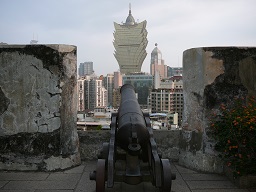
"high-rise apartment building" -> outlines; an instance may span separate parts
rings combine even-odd
[[[114,89],[117,89],[122,86],[122,76],[120,72],[119,71],[115,71],[117,72],[114,72]]]
[[[120,88],[117,88],[113,90],[113,108],[117,108],[116,109],[120,106],[121,97]]]
[[[113,44],[115,49],[114,55],[119,65],[121,73],[126,74],[136,72],[141,72],[141,70],[142,64],[147,54],[146,51],[146,47],[148,42],[147,38],[147,34],[146,25],[147,24],[146,20],[140,23],[135,22],[134,18],[131,13],[131,7],[130,7],[128,16],[125,23],[121,24],[114,22],[115,31],[114,34],[114,40]]]
[[[77,80],[78,98],[78,111],[85,111],[85,91],[84,87],[85,83],[85,79],[79,79]]]
[[[108,100],[107,106],[113,106],[113,97],[114,81],[114,75],[112,74],[108,74],[106,75],[108,76],[104,77],[103,84],[107,91],[107,96],[108,96],[107,100]]]
[[[183,87],[182,76],[174,76],[169,79],[162,82],[159,89],[153,89],[151,92],[149,102],[149,109],[150,107],[153,113],[160,112],[174,113],[178,113],[178,119],[179,125],[181,125],[183,108]]]
[[[106,88],[103,85],[103,81],[98,79],[97,81],[96,79],[95,86],[96,92],[96,96],[95,101],[96,99],[95,107],[107,107],[108,102],[107,99],[108,97]]]
[[[85,63],[80,63],[78,71],[79,77],[83,77],[84,76],[93,74],[94,70],[93,69],[93,62],[83,62]]]
[[[108,98],[107,94],[107,90],[104,88],[102,80],[99,79],[94,76],[85,76],[85,77],[78,79],[78,111],[92,110],[96,107],[106,107],[108,102],[107,99]]]

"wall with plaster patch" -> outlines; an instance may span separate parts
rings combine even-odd
[[[213,112],[217,112],[221,103],[225,104],[227,106],[232,103],[233,98],[245,98],[249,96],[256,96],[256,48],[252,47],[203,47],[199,48],[194,48],[184,51],[183,56],[183,91],[184,100],[183,123],[183,128],[180,140],[180,154],[179,163],[188,167],[203,171],[214,172],[223,172],[223,163],[214,149],[215,141],[210,137],[209,120]]]
[[[0,48],[0,143],[0,154],[1,158],[0,169],[44,170],[55,169],[61,169],[79,164],[80,160],[78,148],[79,143],[76,128],[76,119],[77,107],[76,102],[77,98],[76,89],[76,47],[68,45],[1,45]],[[57,164],[49,166],[50,158],[55,160],[52,162]],[[59,162],[65,162],[70,161],[64,165]]]

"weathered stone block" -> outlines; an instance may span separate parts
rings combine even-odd
[[[241,188],[256,188],[256,175],[246,175],[240,176],[236,178],[234,178],[233,174],[233,170],[229,167],[225,165],[224,168],[225,175],[238,187]]]
[[[22,170],[25,164],[27,169],[47,169],[48,165],[45,163],[49,157],[53,156],[57,159],[68,158],[76,159],[76,161],[69,160],[72,163],[65,163],[66,167],[73,166],[80,163],[79,159],[72,156],[79,156],[78,145],[78,137],[76,129],[77,98],[76,87],[76,47],[67,45],[0,45],[0,143],[2,143],[0,149],[2,165],[5,163],[9,165],[1,167],[5,169],[19,169],[19,163]],[[62,163],[61,167],[55,166],[55,169],[61,169],[65,167]]]
[[[154,138],[156,142],[158,149],[158,151],[162,154],[162,158],[165,158],[170,159],[173,161],[178,161],[179,157],[179,146],[180,130],[156,130],[152,133],[154,133]]]
[[[80,144],[80,149],[81,159],[84,160],[92,160],[97,159],[101,149],[104,142],[109,142],[110,138],[110,132],[108,131],[78,131]]]
[[[180,142],[181,152],[179,160],[179,163],[191,168],[203,171],[218,172],[223,172],[223,166],[214,149],[215,142],[211,138],[209,128],[209,121],[213,111],[217,111],[221,103],[226,104],[231,103],[232,100],[237,97],[241,97],[245,98],[249,96],[256,96],[256,48],[252,47],[204,47],[200,48],[194,48],[184,51],[183,56],[183,85],[184,93],[183,129]]]
[[[93,160],[98,158],[98,156],[97,156],[102,148],[103,143],[105,142],[109,142],[110,138],[110,132],[108,131],[79,131],[80,149],[81,159],[84,160]],[[172,160],[174,161],[178,161],[179,155],[179,142],[180,132],[179,130],[171,131],[156,131],[158,130],[154,131],[154,138],[157,144],[157,146],[159,153],[161,153],[163,158],[167,158]]]

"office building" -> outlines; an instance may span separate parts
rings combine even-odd
[[[80,63],[78,71],[79,77],[84,77],[82,76],[90,75],[94,73],[93,66],[93,62],[83,62],[85,63]]]
[[[122,76],[120,72],[119,71],[115,71],[117,72],[114,72],[114,89],[116,89],[122,86]]]
[[[181,76],[183,73],[183,68],[181,67],[169,67],[168,65],[167,70],[167,75],[168,77],[177,76]]]
[[[108,107],[112,107],[113,105],[113,97],[114,81],[114,75],[112,74],[107,74],[106,78],[105,76],[103,82],[103,86],[106,88],[107,92],[107,97],[108,95],[107,99],[108,101],[107,105]]]
[[[113,90],[113,108],[117,109],[118,108],[119,108],[121,100],[120,88],[117,88]]]
[[[159,75],[160,79],[167,78],[167,65],[164,64],[164,60],[162,58],[162,54],[160,50],[158,49],[157,44],[156,42],[155,47],[151,53],[150,71],[150,74],[154,76]]]
[[[149,94],[153,87],[153,76],[149,74],[144,73],[140,72],[142,73],[132,73],[128,75],[124,75],[123,78],[123,84],[130,84],[134,86],[135,90],[135,91],[138,95],[138,101],[141,107],[143,108],[147,108],[147,102],[149,95]]]

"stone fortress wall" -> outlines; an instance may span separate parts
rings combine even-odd
[[[98,158],[98,155],[102,147],[103,142],[109,142],[110,138],[110,132],[108,131],[79,131],[80,149],[81,159],[82,161],[89,160],[94,160]],[[181,132],[180,130],[170,130],[172,131],[164,130],[154,130],[153,133],[155,141],[156,141],[159,153],[162,155],[162,158],[166,158],[171,160],[174,161],[178,161],[179,159],[179,140]]]
[[[194,48],[184,51],[183,56],[183,94],[184,98],[183,121],[183,128],[180,140],[180,150],[179,163],[193,169],[210,172],[217,172],[219,173],[223,171],[223,163],[214,149],[215,142],[210,136],[210,119],[213,111],[217,111],[221,104],[229,105],[234,98],[246,98],[249,96],[256,96],[256,48],[252,47],[202,47],[200,48]]]
[[[109,142],[109,131],[90,131],[77,133],[76,124],[77,113],[76,70],[76,47],[68,45],[0,45],[0,170],[42,170],[49,171],[71,167],[80,164],[81,160],[96,159],[103,142]],[[168,158],[190,168],[202,171],[213,172],[223,172],[223,163],[214,150],[214,142],[209,136],[209,118],[212,110],[216,110],[221,103],[227,103],[235,97],[256,96],[256,48],[251,47],[203,47],[186,50],[183,55],[184,108],[183,117],[183,128],[179,131],[153,131],[160,152],[164,158]]]
[[[0,160],[0,169],[21,170],[50,170],[61,169],[76,165],[80,163],[80,154],[78,148],[79,144],[76,126],[76,115],[77,111],[76,104],[77,99],[76,86],[77,73],[76,70],[76,47],[67,45],[1,45],[0,48]]]

